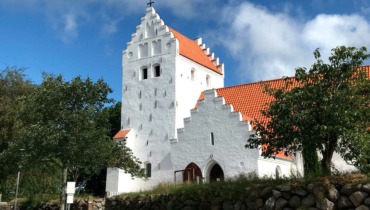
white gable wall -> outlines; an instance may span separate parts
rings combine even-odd
[[[258,149],[245,149],[244,146],[249,136],[249,131],[250,127],[248,122],[242,122],[240,113],[234,112],[232,106],[224,104],[224,98],[216,98],[216,90],[210,90],[205,92],[205,99],[198,102],[198,108],[191,113],[191,117],[184,120],[184,129],[178,129],[178,141],[172,142],[171,145],[173,154],[172,158],[174,166],[174,170],[181,170],[185,169],[187,165],[193,162],[199,166],[202,172],[203,177],[208,181],[209,171],[213,163],[218,163],[224,171],[225,178],[230,178],[242,173],[257,171],[257,161],[259,153]],[[211,142],[211,131],[214,136],[214,146]],[[181,174],[177,179],[181,180]]]
[[[221,75],[203,66],[180,55],[176,57],[176,106],[177,111],[176,122],[176,128],[181,128],[184,126],[183,119],[190,116],[190,110],[194,108],[196,103],[198,100],[200,95],[204,90],[224,87],[224,79],[223,75]],[[207,88],[206,79],[208,75],[210,79],[210,86]],[[196,70],[195,71],[194,79],[192,81],[191,72],[192,70]]]
[[[146,16],[141,19],[141,24],[136,27],[136,33],[132,34],[132,38],[122,56],[123,73],[122,98],[122,112],[121,123],[122,129],[131,129],[127,137],[127,145],[140,160],[144,169],[147,162],[152,164],[151,176],[146,180],[136,178],[132,179],[130,175],[126,174],[121,170],[110,170],[107,179],[107,190],[111,194],[126,192],[145,190],[164,182],[173,181],[173,167],[171,157],[170,139],[177,139],[177,127],[176,122],[183,121],[184,116],[189,116],[191,107],[193,108],[201,92],[206,89],[205,79],[206,75],[210,75],[212,82],[212,87],[223,87],[223,76],[216,73],[194,62],[179,55],[179,42],[160,18],[153,8],[147,8]],[[197,80],[189,82],[188,78],[192,68],[196,69]],[[159,65],[162,73],[159,77],[155,77],[155,68]],[[148,70],[147,79],[144,79],[143,67]],[[118,188],[111,187],[113,182],[117,182]]]
[[[173,156],[172,157],[174,170],[184,170],[189,163],[193,162],[199,166],[202,171],[202,176],[209,180],[209,173],[212,163],[218,163],[223,169],[225,178],[232,178],[239,175],[254,172],[261,176],[270,176],[274,177],[276,174],[276,169],[279,168],[279,176],[291,176],[293,171],[297,171],[296,162],[280,158],[272,159],[265,159],[261,157],[259,149],[250,149],[244,148],[250,135],[250,123],[242,121],[241,113],[233,112],[232,105],[225,105],[225,100],[221,97],[217,97],[217,92],[214,90],[205,91],[205,99],[198,102],[198,108],[192,111],[191,117],[184,120],[184,128],[178,130],[178,141],[173,141],[171,144]],[[210,136],[212,131],[214,138],[214,145],[211,144]],[[180,172],[177,177],[177,180],[182,180],[182,176]]]
[[[151,163],[152,167],[152,175],[148,180],[138,179],[139,178],[132,179],[130,175],[125,174],[117,181],[119,186],[119,192],[128,192],[148,189],[164,180],[171,178],[172,168],[170,153],[170,146],[169,139],[176,135],[175,120],[176,112],[175,105],[175,85],[176,67],[175,60],[178,50],[178,43],[172,34],[152,8],[148,8],[146,16],[142,18],[141,24],[137,27],[137,31],[132,36],[132,41],[128,43],[127,49],[123,53],[123,81],[122,104],[122,113],[121,124],[123,129],[131,128],[127,141],[128,147],[132,149],[134,155],[140,159],[143,169],[146,163]],[[160,65],[161,73],[159,77],[155,77],[155,66]],[[143,67],[148,69],[147,79],[143,79]]]

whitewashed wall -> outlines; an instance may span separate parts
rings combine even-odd
[[[152,164],[152,176],[146,180],[137,178],[133,179],[121,170],[110,170],[107,179],[107,192],[118,193],[146,190],[160,183],[173,181],[173,168],[171,156],[170,139],[177,139],[176,120],[184,117],[195,104],[201,92],[205,87],[204,82],[197,85],[185,79],[191,68],[196,68],[200,78],[206,74],[201,71],[208,71],[213,78],[215,73],[179,55],[179,42],[160,18],[153,8],[147,8],[146,16],[141,19],[141,24],[136,27],[136,33],[132,34],[132,38],[122,56],[123,73],[122,98],[122,114],[121,123],[122,129],[131,129],[127,139],[127,145],[140,160],[144,169],[147,162]],[[214,80],[214,87],[223,87],[223,76],[219,75]],[[158,78],[154,76],[154,68],[157,64],[161,66],[161,74]],[[148,68],[148,79],[142,79],[142,67]],[[113,182],[117,182],[118,188],[111,187]]]
[[[171,146],[173,155],[172,158],[174,166],[174,170],[181,170],[185,169],[187,165],[193,162],[199,166],[202,171],[202,174],[208,182],[209,171],[214,163],[218,163],[223,170],[225,178],[230,178],[242,173],[247,173],[257,171],[257,161],[259,153],[258,149],[245,149],[245,145],[249,136],[249,132],[250,126],[248,122],[241,122],[241,115],[237,112],[233,112],[232,106],[226,105],[222,97],[218,98],[215,90],[209,90],[205,92],[205,99],[198,102],[198,108],[192,111],[190,118],[185,119],[183,129],[178,129],[178,141],[172,142]],[[213,132],[214,138],[214,145],[211,144],[211,132]]]
[[[176,59],[176,68],[177,72],[176,77],[176,97],[177,105],[176,128],[181,128],[184,126],[183,119],[190,116],[190,110],[194,108],[198,99],[200,95],[204,90],[224,87],[224,79],[223,75],[221,75],[190,60],[182,56],[178,56]],[[209,76],[211,83],[209,87],[207,87],[206,82],[206,77]],[[191,75],[191,70],[195,70],[195,76],[193,81]]]

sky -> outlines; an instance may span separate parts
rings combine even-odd
[[[370,0],[364,0],[218,0],[155,0],[153,6],[165,24],[173,28],[189,38],[202,37],[204,42],[225,66],[225,86],[279,78],[286,76],[293,76],[297,67],[309,67],[314,62],[313,51],[319,47],[324,60],[329,56],[333,48],[340,45],[360,47],[365,45],[370,51]],[[41,83],[43,71],[55,75],[62,74],[67,81],[77,76],[89,77],[95,80],[103,78],[114,91],[110,96],[117,101],[121,101],[122,73],[122,53],[145,13],[148,0],[0,0],[0,69],[15,66],[26,69],[25,73],[31,81],[37,84]]]

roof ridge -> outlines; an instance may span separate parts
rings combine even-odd
[[[241,84],[234,85],[220,88],[215,89],[217,90],[231,88],[242,86],[252,85],[256,84],[261,83],[271,82],[278,81],[286,79],[290,79],[289,78],[291,79],[296,77],[292,76],[290,77],[285,77],[277,79],[266,80],[262,80],[254,82]]]
[[[224,64],[214,63],[211,58],[212,58],[212,53],[208,54],[207,54],[210,50],[209,48],[205,48],[203,43],[201,46],[198,42],[184,35],[179,32],[168,26],[169,30],[179,42],[180,44],[180,55],[184,56],[184,57],[193,61],[217,73],[222,75],[224,74],[223,65]]]
[[[264,83],[278,81],[286,79],[291,79],[295,78],[295,76],[291,76],[287,77],[283,76],[282,78],[279,78],[267,80],[262,80],[249,83],[240,84],[224,87],[215,89],[217,90],[231,88],[237,87],[241,86],[252,85],[259,83]],[[370,64],[368,65],[361,66],[358,68],[366,68],[364,69],[370,68]]]

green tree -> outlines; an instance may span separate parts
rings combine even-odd
[[[131,151],[124,145],[120,145],[113,141],[109,135],[110,129],[108,114],[102,111],[105,105],[114,101],[107,96],[112,91],[107,84],[102,80],[94,82],[89,78],[84,80],[80,77],[74,78],[70,83],[63,80],[62,76],[55,76],[44,74],[44,78],[42,84],[36,88],[35,93],[27,96],[23,102],[22,116],[22,120],[24,128],[20,139],[11,146],[8,151],[13,151],[19,148],[24,148],[24,154],[21,158],[28,164],[39,162],[51,162],[61,169],[63,176],[62,178],[61,209],[64,208],[65,197],[63,195],[67,180],[67,175],[75,181],[82,174],[92,174],[98,172],[104,167],[111,166],[115,166],[123,169],[127,172],[134,176],[142,176],[143,172],[139,165],[138,159],[133,156]]]
[[[107,168],[105,167],[101,169],[100,173],[96,174],[84,174],[79,178],[78,182],[82,184],[86,183],[86,186],[84,190],[89,193],[92,193],[97,196],[104,196],[105,194]],[[103,111],[108,113],[109,118],[110,130],[109,135],[112,139],[116,133],[121,129],[121,102],[118,102],[113,105],[108,107],[105,107]]]
[[[316,61],[309,70],[305,68],[297,68],[295,78],[285,78],[285,87],[276,89],[266,88],[267,93],[274,97],[274,100],[267,109],[262,111],[263,115],[268,118],[269,122],[256,122],[256,135],[252,135],[246,147],[255,148],[261,145],[269,145],[262,153],[266,157],[272,157],[281,151],[290,156],[298,151],[302,151],[304,162],[305,174],[310,176],[317,160],[317,152],[322,153],[321,168],[323,174],[330,175],[332,158],[335,151],[339,152],[345,159],[358,162],[358,153],[365,155],[359,148],[368,148],[370,144],[369,131],[368,133],[370,116],[369,107],[369,80],[364,68],[359,67],[370,57],[365,48],[358,48],[341,46],[332,50],[332,54],[329,58],[329,64],[323,63],[318,48],[314,53]]]
[[[21,99],[33,92],[35,86],[26,77],[24,73],[25,69],[14,67],[7,67],[0,71],[0,154],[8,148],[10,143],[11,145],[19,135],[21,129],[20,122],[20,112],[22,104]],[[1,169],[0,172],[0,192],[3,192],[3,198],[6,199],[10,196],[7,192],[13,191],[14,187],[15,179],[18,168],[18,164],[13,163],[18,163],[16,159],[9,158],[8,161],[0,160]]]
[[[7,148],[7,144],[15,138],[19,129],[17,121],[19,115],[20,105],[20,99],[25,96],[26,96],[33,92],[34,86],[25,76],[24,73],[24,69],[15,67],[6,67],[5,69],[0,71],[0,152]]]
[[[118,102],[112,106],[108,107],[106,107],[104,111],[108,112],[109,117],[110,129],[110,136],[113,138],[116,133],[121,129],[121,102]]]

